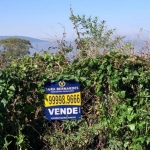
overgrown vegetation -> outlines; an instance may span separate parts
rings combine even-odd
[[[47,51],[41,55],[35,53],[32,57],[28,56],[12,61],[10,66],[6,67],[0,74],[0,149],[19,149],[23,150],[27,149],[42,150],[77,150],[75,149],[84,150],[150,150],[150,68],[150,60],[149,55],[144,54],[146,57],[131,54],[132,43],[122,43],[122,37],[113,37],[114,30],[106,30],[104,22],[98,23],[97,18],[93,19],[78,16],[74,16],[71,9],[71,20],[75,27],[77,34],[76,45],[79,52],[72,62],[65,56],[71,50],[71,46],[65,46],[65,40],[58,41],[60,51],[55,54],[51,54]],[[63,77],[66,80],[74,79],[80,82],[82,98],[82,120],[49,121],[45,120],[44,113],[44,105],[43,101],[44,87],[44,81],[51,77],[55,82]],[[80,30],[79,23],[83,30]]]

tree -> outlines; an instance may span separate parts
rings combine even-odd
[[[32,48],[33,48],[30,42],[30,41],[24,39],[14,38],[6,38],[8,39],[4,39],[0,40],[0,63],[2,68],[2,64],[6,64],[11,62],[14,59],[16,59],[22,56],[24,56],[30,54],[30,53],[29,49]]]
[[[98,18],[96,16],[93,20],[91,16],[87,18],[86,17],[85,15],[84,15],[80,17],[79,15],[75,16],[73,13],[73,11],[71,7],[70,9],[71,13],[70,17],[71,23],[72,21],[75,30],[77,34],[77,38],[75,40],[77,46],[77,50],[79,50],[79,56],[80,54],[81,58],[86,57],[91,57],[96,55],[94,54],[106,54],[106,53],[111,51],[112,50],[117,49],[118,45],[124,37],[118,36],[115,35],[115,29],[107,29],[107,27],[104,20],[99,23],[98,20]]]

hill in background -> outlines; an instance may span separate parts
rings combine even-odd
[[[24,36],[0,36],[0,41],[1,39],[12,38],[18,38],[28,40],[32,43],[37,42],[48,42],[48,41],[35,38],[28,37]]]

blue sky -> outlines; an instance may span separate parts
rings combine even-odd
[[[44,38],[49,39],[53,36],[62,37],[63,29],[59,22],[65,27],[68,39],[75,37],[75,32],[73,29],[73,25],[69,19],[70,13],[70,4],[75,14],[81,15],[85,14],[88,18],[90,15],[94,17],[97,16],[99,19],[99,21],[105,20],[109,29],[117,28],[117,34],[125,35],[130,36],[138,34],[140,27],[147,31],[150,31],[150,0],[90,0],[29,0],[4,0],[0,2],[0,36],[13,35],[26,36],[44,39]]]

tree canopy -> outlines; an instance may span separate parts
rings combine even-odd
[[[20,56],[24,56],[30,54],[30,53],[29,49],[32,48],[33,48],[30,42],[30,41],[24,39],[16,38],[6,38],[8,39],[4,39],[0,40],[0,63],[3,64],[10,62],[14,59],[16,59],[20,57]]]

